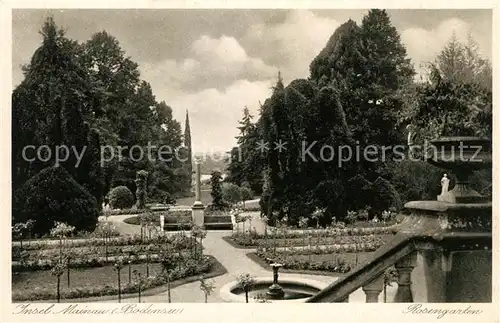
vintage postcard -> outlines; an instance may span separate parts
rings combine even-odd
[[[4,248],[2,322],[56,322],[130,320],[188,322],[197,321],[306,322],[411,321],[498,322],[497,245],[498,223],[493,219],[494,137],[494,76],[497,70],[498,45],[493,33],[499,11],[495,2],[414,3],[370,2],[273,2],[88,1],[9,1],[1,3],[2,73],[3,188],[2,196]]]

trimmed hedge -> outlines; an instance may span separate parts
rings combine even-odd
[[[84,187],[77,183],[63,167],[48,167],[43,170],[28,180],[19,190],[15,192],[13,202],[13,215],[14,223],[21,222],[25,222],[30,219],[35,221],[32,231],[33,234],[41,235],[49,233],[55,222],[63,222],[75,227],[76,231],[93,231],[97,225],[99,213],[99,209],[95,197],[90,194]]]

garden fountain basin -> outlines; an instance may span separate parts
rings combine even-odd
[[[291,303],[302,303],[315,294],[326,287],[328,284],[314,280],[295,277],[280,276],[279,280],[279,284],[283,289],[285,293],[283,299],[268,299],[268,302]],[[233,281],[220,288],[220,297],[226,302],[239,303],[245,303],[246,301],[244,292],[239,286],[237,281]],[[255,285],[249,293],[249,302],[255,303],[254,297],[260,294],[265,297],[269,288],[273,283],[273,278],[267,277],[255,277]]]

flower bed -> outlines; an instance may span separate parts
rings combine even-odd
[[[70,288],[68,288],[63,277],[61,277],[61,298],[66,299],[81,298],[110,295],[117,295],[118,291],[117,280],[117,274],[111,265],[100,268],[88,269],[80,271],[73,271],[71,279],[72,283]],[[52,300],[56,298],[55,277],[51,276],[49,272],[34,272],[30,273],[22,273],[23,277],[13,277],[12,301],[27,301]],[[172,287],[177,285],[175,280],[191,277],[198,278],[198,275],[203,274],[207,278],[221,275],[227,272],[223,266],[214,258],[210,256],[204,256],[203,260],[195,261],[192,259],[184,262],[173,270],[170,277]],[[166,284],[166,279],[161,273],[161,267],[157,263],[150,266],[150,272],[151,276],[143,281],[141,285],[141,291]],[[121,277],[122,283],[121,290],[122,294],[135,293],[139,290],[139,285],[137,281],[132,280],[130,284],[128,282],[128,274],[125,267],[121,272]],[[145,267],[135,266],[134,268],[144,273]],[[183,282],[189,282],[188,279]]]
[[[271,244],[280,247],[315,245],[349,244],[354,243],[370,242],[381,239],[387,241],[392,235],[391,229],[386,228],[355,228],[358,230],[338,230],[315,232],[310,232],[310,234],[298,234],[298,232],[289,232],[285,234],[282,231],[275,234],[264,235],[253,233],[234,233],[229,237],[235,245],[246,247],[255,247],[262,246],[266,244]]]
[[[349,272],[355,265],[354,263],[346,261],[346,257],[340,257],[337,255],[323,255],[312,258],[306,258],[299,256],[294,257],[281,253],[275,253],[271,251],[258,250],[255,254],[257,256],[268,265],[274,262],[278,262],[283,265],[283,269],[315,271],[326,271],[336,273],[341,273],[341,274]]]
[[[104,266],[115,261],[117,257],[133,263],[141,263],[146,261],[155,262],[158,258],[159,247],[153,245],[148,252],[140,246],[134,246],[125,250],[119,247],[109,249],[107,255],[104,250],[98,250],[94,248],[85,248],[85,250],[67,250],[63,251],[63,255],[71,255],[70,262],[70,268],[100,267]],[[48,270],[51,266],[51,260],[58,258],[59,254],[59,250],[53,250],[46,252],[24,253],[22,257],[22,261],[13,260],[12,265],[12,271],[19,271]],[[174,249],[179,253],[192,253],[192,249],[201,250],[201,245],[193,241],[192,244],[181,247],[176,246]]]
[[[85,255],[71,260],[69,268],[77,268],[81,269],[103,267],[111,265],[115,262],[116,256],[109,256],[107,261],[105,257],[90,255]],[[12,272],[18,272],[47,271],[52,268],[52,264],[50,260],[44,259],[39,259],[39,260],[23,262],[12,262]],[[135,264],[141,264],[146,263],[146,255],[140,255],[136,257],[130,258],[130,263]],[[151,254],[148,263],[154,263],[158,261],[158,256],[155,254]],[[127,263],[128,257],[124,256],[119,257],[124,259]]]
[[[267,235],[268,236],[280,238],[282,237],[293,238],[297,238],[305,236],[303,235],[322,236],[328,237],[342,235],[360,235],[383,234],[390,234],[394,233],[394,227],[390,226],[378,225],[380,226],[366,227],[346,227],[342,228],[334,227],[336,228],[318,229],[308,229],[304,230],[294,229],[289,229],[285,230],[279,229],[270,229]],[[258,234],[252,233],[258,238],[264,238],[266,234]]]
[[[105,216],[127,215],[130,214],[141,214],[155,212],[164,212],[169,210],[171,208],[168,206],[165,206],[161,207],[153,207],[145,209],[132,209],[114,210],[104,211],[103,214]]]
[[[341,253],[364,252],[372,252],[376,250],[386,243],[389,239],[379,236],[375,236],[369,240],[347,243],[343,243],[324,245],[320,245],[310,244],[312,245],[280,247],[276,246],[271,242],[262,245],[257,248],[257,250],[277,250],[280,254],[287,255],[295,255],[324,254]]]
[[[120,246],[143,245],[166,243],[173,241],[174,237],[159,235],[148,238],[137,235],[132,235],[113,237],[107,239],[99,238],[91,238],[89,239],[72,241],[71,239],[67,239],[63,240],[63,245],[72,247],[72,248],[88,246],[102,246],[106,245],[111,246]],[[52,249],[59,248],[59,240],[41,240],[33,241],[29,244],[24,244],[22,250],[19,245],[13,245],[12,248],[13,253],[21,252],[23,250],[27,251],[31,250]]]
[[[298,272],[310,274],[321,274],[325,275],[339,274],[343,274],[348,272],[359,264],[371,258],[373,253],[360,251],[356,252],[351,251],[343,253],[315,253],[303,254],[279,251],[275,252],[271,249],[266,250],[260,249],[255,252],[247,254],[248,257],[266,269],[270,268],[269,264],[272,262],[278,262],[284,265],[283,272]]]
[[[54,237],[49,233],[42,236],[33,236],[30,238],[26,237],[22,240],[24,247],[29,247],[29,245],[53,241]],[[96,237],[96,232],[76,231],[78,232],[72,232],[71,235],[65,238],[67,240],[72,240],[87,239]],[[116,237],[120,235],[118,231],[110,231],[109,234],[110,237]],[[12,241],[14,243],[20,243],[21,241],[19,238],[14,235]],[[105,222],[99,222],[102,223],[107,223]]]

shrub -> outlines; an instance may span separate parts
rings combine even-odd
[[[217,206],[213,204],[209,204],[205,209],[205,215],[210,215],[215,214],[215,215],[229,212],[231,210],[231,206],[227,203],[223,201],[219,206]]]
[[[167,192],[164,192],[163,196],[163,200],[162,200],[164,204],[171,205],[175,205],[176,201],[176,200],[175,196]]]
[[[48,233],[56,221],[63,222],[75,227],[77,231],[85,230],[90,231],[94,230],[98,221],[99,209],[95,198],[72,178],[68,172],[62,167],[50,167],[44,169],[36,175],[31,178],[14,194],[13,209],[13,214],[14,222],[24,222],[31,219],[35,221],[32,230],[34,234],[42,235]]]
[[[109,199],[111,207],[115,209],[121,209],[130,208],[133,206],[134,202],[134,197],[131,191],[125,186],[118,186],[114,188],[113,188],[109,194]]]
[[[241,200],[244,201],[251,200],[253,197],[253,193],[251,189],[247,187],[241,187],[240,192],[241,196]]]
[[[223,200],[228,203],[233,204],[237,203],[242,200],[241,199],[241,194],[240,187],[233,183],[223,183],[222,188],[222,192]]]
[[[347,215],[345,218],[345,222],[348,224],[354,224],[358,218],[358,216],[357,212],[353,211],[349,211],[348,210]]]
[[[398,193],[389,181],[379,176],[373,183],[372,188],[372,199],[371,210],[372,216],[380,216],[384,210],[386,210],[392,207],[396,210],[400,210],[402,206],[402,202]]]
[[[212,189],[211,191],[212,201],[213,206],[217,209],[221,209],[224,207],[223,196],[221,181],[222,179],[222,175],[219,171],[214,171],[211,175],[211,179],[210,181]]]

